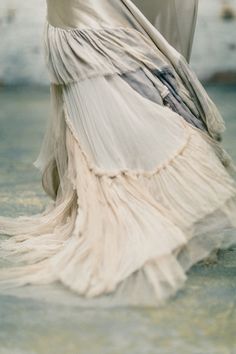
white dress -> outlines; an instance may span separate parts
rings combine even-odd
[[[0,269],[0,289],[35,284],[50,284],[59,281],[83,298],[106,297],[111,300],[117,296],[131,304],[150,304],[153,300],[157,306],[161,304],[184,285],[189,267],[208,256],[213,250],[236,244],[236,185],[230,171],[231,161],[219,142],[224,128],[224,122],[217,109],[189,67],[185,59],[151,24],[130,0],[48,0],[48,16],[45,28],[45,54],[51,82],[52,112],[39,157],[35,164],[41,169],[44,189],[54,200],[42,214],[14,219],[0,217],[0,233],[8,236],[0,245],[1,256],[9,260],[9,266]],[[190,52],[189,42],[186,54]]]

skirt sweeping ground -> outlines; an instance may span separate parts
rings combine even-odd
[[[0,217],[0,234],[6,235],[0,244],[0,256],[6,260],[5,265],[0,270],[0,290],[30,285],[43,285],[59,282],[85,299],[97,297],[135,305],[153,304],[161,305],[182,287],[187,278],[186,274],[192,265],[207,257],[216,249],[229,247],[236,244],[236,184],[231,172],[233,167],[229,157],[218,140],[224,128],[224,122],[216,108],[182,57],[178,55],[178,62],[166,56],[160,48],[168,45],[163,38],[156,36],[160,43],[159,47],[147,36],[133,28],[71,29],[59,29],[47,23],[45,31],[46,58],[51,81],[52,112],[39,157],[35,165],[41,169],[44,189],[54,199],[42,214],[15,218]]]

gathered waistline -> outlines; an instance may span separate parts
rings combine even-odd
[[[80,26],[73,27],[69,27],[63,28],[65,27],[59,27],[54,25],[50,23],[48,19],[46,19],[45,24],[48,27],[54,29],[52,30],[57,30],[61,32],[67,32],[65,33],[72,32],[79,32],[94,31],[113,30],[122,30],[129,31],[133,32],[136,31],[140,33],[140,31],[138,31],[134,28],[129,26],[123,26],[125,25],[119,26],[105,26],[101,25],[97,27],[82,27],[84,26],[78,27]]]

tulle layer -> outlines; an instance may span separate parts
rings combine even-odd
[[[156,168],[145,172],[129,168],[116,171],[100,167],[94,168],[95,164],[81,143],[72,119],[68,114],[68,105],[59,98],[60,105],[56,107],[62,113],[56,118],[61,131],[55,145],[64,150],[64,154],[54,154],[54,166],[51,162],[45,170],[45,176],[44,185],[50,190],[55,184],[55,165],[57,169],[58,188],[55,201],[43,214],[16,219],[0,218],[0,233],[13,235],[1,243],[1,256],[13,262],[22,262],[22,267],[11,265],[0,270],[0,289],[31,284],[48,284],[59,281],[66,286],[85,298],[105,296],[121,303],[138,304],[150,303],[161,304],[183,286],[186,279],[186,272],[192,264],[208,256],[213,249],[236,244],[236,234],[224,231],[233,229],[236,225],[236,190],[235,183],[223,166],[209,142],[205,134],[187,124],[182,128],[186,134],[179,136],[184,145],[163,164],[157,160]],[[60,88],[55,88],[60,98],[62,93]],[[171,128],[171,120],[164,123]],[[134,294],[135,290],[139,289],[138,293]]]

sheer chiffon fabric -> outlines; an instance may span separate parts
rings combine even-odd
[[[114,303],[140,305],[161,304],[183,286],[187,277],[186,273],[192,265],[208,256],[214,249],[223,248],[236,244],[236,183],[230,174],[231,160],[218,141],[225,126],[223,120],[214,104],[190,69],[185,59],[171,46],[130,1],[110,1],[83,2],[74,0],[75,18],[80,17],[76,28],[68,28],[68,22],[63,28],[47,23],[45,30],[45,54],[51,82],[52,112],[39,157],[35,164],[42,172],[43,187],[54,200],[42,214],[14,219],[0,217],[0,233],[10,236],[0,243],[1,256],[11,261],[9,266],[0,269],[0,289],[31,284],[49,284],[59,281],[85,299],[97,297]],[[116,18],[105,16],[106,10]],[[49,0],[49,5],[56,6],[55,1]],[[91,28],[85,27],[86,23],[92,24]],[[61,0],[57,4],[66,4]]]

